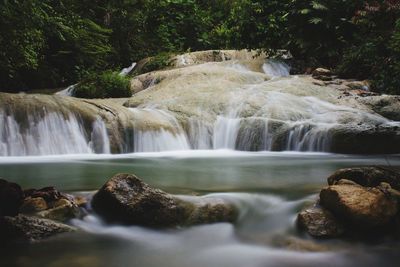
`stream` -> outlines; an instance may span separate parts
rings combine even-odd
[[[101,187],[107,179],[120,172],[134,173],[152,186],[160,188],[170,193],[189,196],[197,195],[205,198],[217,195],[230,201],[239,207],[239,220],[234,224],[222,223],[167,230],[153,230],[135,226],[107,225],[92,213],[80,220],[69,222],[82,230],[76,233],[61,235],[46,241],[28,246],[19,245],[3,248],[0,253],[0,266],[144,266],[189,266],[193,267],[216,266],[242,267],[271,266],[399,266],[398,250],[400,243],[389,240],[382,240],[366,243],[349,240],[314,240],[305,234],[298,232],[295,226],[296,215],[303,207],[311,204],[316,198],[320,188],[326,185],[326,178],[338,168],[365,165],[383,165],[400,166],[400,155],[365,156],[322,153],[288,152],[243,152],[228,150],[192,150],[112,155],[108,154],[94,154],[24,157],[2,157],[0,161],[0,176],[21,184],[24,188],[54,185],[60,190],[76,194],[91,192]]]

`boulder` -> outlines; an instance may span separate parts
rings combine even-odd
[[[50,220],[40,218],[28,216],[21,214],[15,217],[10,217],[6,216],[0,218],[0,243],[19,242],[31,242],[40,241],[53,236],[63,233],[72,232],[76,230],[76,229],[70,226],[60,223],[55,222]]]
[[[21,205],[24,198],[24,194],[21,188],[18,184],[9,182],[5,180],[1,179],[0,180],[0,217],[3,216],[14,216],[18,214],[20,205]]]
[[[114,221],[129,224],[135,224],[156,227],[177,225],[182,222],[184,215],[184,209],[179,205],[178,201],[163,191],[152,188],[133,175],[127,174],[118,174],[113,177],[93,196],[92,203],[93,210],[108,221]]]
[[[355,154],[390,154],[399,153],[400,149],[400,129],[398,126],[390,124],[370,125],[360,123],[356,125],[352,124],[346,125],[341,125],[331,129],[330,133],[331,139],[330,147],[329,151],[334,153]]]
[[[341,236],[345,232],[344,227],[342,223],[338,221],[334,215],[329,211],[321,207],[317,206],[313,206],[305,209],[298,214],[297,220],[297,224],[300,229],[304,230],[312,236],[318,238],[333,238]]]
[[[189,225],[205,223],[226,222],[231,222],[235,220],[237,216],[236,208],[232,205],[217,199],[198,199],[194,201],[168,194],[158,189],[154,189],[142,181],[134,175],[128,174],[118,174],[113,177],[93,196],[92,203],[93,210],[108,221],[139,225],[150,227],[172,227],[182,225]]]
[[[388,196],[383,192],[377,188],[366,188],[356,185],[333,185],[321,190],[320,195],[320,205],[332,212],[337,218],[344,222],[361,229],[365,229],[383,227],[391,223],[398,211],[398,205],[396,200]]]
[[[340,169],[338,170],[328,177],[328,184],[331,185],[337,184],[337,182],[343,179],[350,180],[355,182],[360,185],[367,187],[375,187],[379,185],[383,182],[389,183],[393,189],[400,190],[400,168],[396,167],[378,166],[366,166],[364,167],[357,167]]]

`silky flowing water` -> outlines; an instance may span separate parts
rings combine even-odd
[[[151,185],[171,193],[189,196],[211,197],[216,194],[238,206],[240,213],[238,221],[234,224],[224,223],[165,230],[153,230],[135,226],[107,225],[93,214],[89,214],[82,220],[74,220],[70,223],[82,229],[77,233],[62,235],[43,242],[31,245],[18,245],[0,249],[0,266],[139,266],[143,267],[158,266],[174,267],[237,266],[255,267],[264,266],[400,266],[398,254],[400,243],[389,240],[358,242],[347,240],[313,240],[305,234],[298,232],[295,226],[296,215],[300,209],[314,201],[320,188],[326,184],[326,177],[338,168],[365,165],[400,165],[400,156],[364,156],[318,153],[284,152],[241,152],[226,150],[193,150],[176,152],[140,153],[120,155],[77,155],[26,157],[1,157],[0,162],[0,176],[19,183],[24,187],[39,187],[54,185],[59,189],[73,193],[86,193],[97,189],[109,178],[117,172],[134,173]]]

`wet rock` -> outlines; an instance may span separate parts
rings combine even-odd
[[[25,198],[20,208],[20,212],[23,213],[27,214],[42,211],[48,209],[48,206],[46,201],[41,197],[28,197],[26,198]]]
[[[23,215],[21,214],[15,217],[8,217],[8,216],[0,218],[0,243],[19,242],[31,242],[40,241],[58,234],[70,232],[75,231],[76,229],[67,225],[55,222],[50,220],[34,217]]]
[[[235,221],[237,213],[235,208],[221,200],[211,199],[203,199],[199,201],[189,201],[185,198],[181,198],[170,195],[158,189],[152,188],[133,175],[127,174],[118,174],[113,177],[93,196],[92,205],[94,211],[107,220],[113,222],[119,222],[127,224],[133,224],[151,227],[171,227],[181,225],[188,225],[205,223],[224,222]]]
[[[128,224],[135,224],[147,226],[160,227],[164,226],[166,227],[176,225],[183,221],[184,212],[183,208],[179,205],[177,200],[160,190],[154,189],[144,183],[134,175],[126,174],[118,174],[113,177],[93,196],[92,203],[93,210],[103,217],[107,220],[120,222]]]
[[[285,249],[302,252],[322,252],[331,250],[332,248],[326,246],[322,244],[320,244],[312,240],[306,240],[294,237],[278,237],[280,238],[274,240],[274,244]]]
[[[340,169],[338,170],[328,177],[328,184],[331,185],[337,184],[338,181],[345,179],[353,181],[360,185],[367,187],[375,187],[379,185],[383,182],[389,183],[393,189],[400,190],[400,168],[396,167],[378,166],[368,166],[364,167],[357,167]]]
[[[332,238],[341,236],[345,230],[343,224],[337,220],[337,218],[329,211],[323,208],[318,206],[313,206],[315,207],[308,208],[302,211],[298,215],[297,220],[297,224],[299,228],[304,230],[312,236],[318,238]]]
[[[380,96],[374,96],[364,97],[360,99],[359,100],[359,101],[367,106],[377,113],[391,120],[398,121],[400,121],[400,96],[392,95],[382,95]]]
[[[69,200],[62,199],[57,202],[54,208],[49,209],[38,212],[34,214],[36,216],[48,219],[62,222],[66,222],[69,220],[80,217],[81,213],[79,207],[73,203],[68,201]]]
[[[47,202],[53,202],[63,197],[61,193],[54,187],[44,187],[46,188],[38,189],[39,190],[33,189],[29,189],[24,191],[25,195],[25,197],[37,198],[41,198],[45,200]]]
[[[396,201],[386,195],[380,190],[376,188],[365,188],[361,186],[353,185],[333,185],[321,190],[320,195],[320,204],[329,210],[339,219],[343,221],[359,228],[367,229],[377,227],[381,227],[389,224],[398,212],[398,206]]]
[[[369,82],[365,80],[366,81],[346,81],[346,80],[342,83],[346,86],[353,90],[360,90],[364,92],[366,92],[368,91],[370,87],[370,83]],[[371,92],[369,92],[372,94],[375,94]]]
[[[331,142],[329,151],[334,153],[361,154],[384,154],[399,153],[400,149],[400,128],[394,125],[385,124],[379,125],[370,125],[361,124],[357,125],[342,125],[330,130]]]
[[[1,179],[0,180],[0,217],[3,216],[14,216],[18,214],[20,205],[21,205],[24,198],[24,194],[21,188],[18,184],[9,182],[5,180]]]
[[[233,222],[237,219],[238,213],[236,207],[232,204],[228,203],[222,199],[214,198],[193,198],[195,199],[183,201],[181,204],[184,208],[185,212],[184,221],[181,223],[187,225],[205,224],[221,222]]]

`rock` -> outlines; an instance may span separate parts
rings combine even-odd
[[[214,198],[203,198],[195,197],[189,201],[189,199],[185,200],[181,204],[185,209],[185,216],[184,221],[180,224],[189,225],[204,224],[222,222],[233,222],[237,219],[238,213],[236,207],[232,204],[228,203],[222,199]]]
[[[387,124],[373,125],[367,125],[362,123],[357,125],[341,125],[331,129],[330,133],[331,141],[329,151],[334,153],[355,154],[384,154],[399,153],[400,149],[400,128],[394,125]]]
[[[320,195],[320,204],[325,208],[331,211],[337,218],[358,228],[367,229],[377,227],[383,227],[391,222],[398,211],[398,207],[396,201],[386,196],[383,192],[376,188],[365,188],[361,186],[349,185],[333,185],[321,190]]]
[[[0,218],[0,243],[19,242],[31,242],[40,241],[58,234],[75,231],[76,229],[67,225],[55,222],[50,220],[34,217],[23,215],[21,214],[15,217],[8,217],[8,216]]]
[[[24,194],[21,188],[18,184],[9,182],[5,180],[1,179],[0,180],[0,217],[3,216],[14,216],[18,214],[20,205],[21,205],[24,198]]]
[[[48,209],[48,206],[46,201],[41,197],[29,197],[25,198],[19,210],[20,210],[21,213],[24,213],[27,214],[42,211]]]
[[[330,70],[322,68],[316,68],[312,73],[312,77],[315,79],[325,81],[329,81],[333,79],[332,76],[332,72]]]
[[[118,174],[113,177],[93,196],[92,205],[94,211],[109,221],[114,221],[129,224],[133,224],[156,227],[166,227],[176,225],[183,221],[184,209],[179,205],[177,200],[160,190],[154,189],[144,183],[134,175],[126,174]]]
[[[65,199],[63,199],[58,201],[54,208],[49,209],[39,212],[35,213],[34,215],[39,217],[57,221],[64,222],[81,216],[79,207]]]
[[[139,225],[150,227],[171,227],[181,225],[189,225],[205,223],[226,222],[231,222],[235,220],[237,216],[237,212],[235,207],[221,200],[215,199],[203,199],[194,201],[190,201],[186,198],[172,196],[160,190],[152,188],[133,175],[127,174],[118,174],[113,177],[93,196],[92,203],[93,210],[108,221]]]
[[[88,203],[88,198],[84,196],[78,195],[80,196],[74,196],[74,200],[75,204],[79,207],[85,207]]]
[[[344,227],[342,223],[337,220],[333,214],[329,211],[321,207],[315,206],[314,207],[308,208],[302,211],[298,215],[297,220],[297,224],[299,228],[305,230],[312,236],[318,238],[332,238],[341,236],[344,232]]]
[[[400,190],[400,169],[395,167],[379,166],[367,166],[365,167],[357,167],[340,169],[338,170],[328,177],[328,185],[334,185],[339,181],[343,179],[350,180],[355,182],[360,185],[367,187],[375,187],[384,182],[388,183],[393,189]]]
[[[61,206],[72,205],[71,201],[70,201],[66,199],[60,199],[54,202],[54,207],[56,208]]]
[[[343,179],[340,180],[335,183],[335,185],[360,185],[355,182],[351,180]]]
[[[285,249],[302,252],[323,252],[332,250],[332,248],[330,248],[322,244],[316,242],[312,240],[306,240],[298,238],[291,236],[287,237],[278,237],[278,238],[274,240],[274,245],[276,245]]]
[[[38,189],[39,190],[33,189],[29,189],[24,191],[25,195],[25,197],[37,198],[41,198],[45,200],[47,202],[53,202],[58,200],[63,197],[61,193],[54,187],[44,187],[46,188]]]
[[[344,81],[343,84],[353,90],[360,90],[364,92],[368,92],[368,91],[370,87],[370,83],[366,80],[364,81]],[[369,92],[372,94],[375,94],[371,92]]]
[[[380,96],[371,96],[360,98],[359,101],[367,106],[377,113],[391,120],[396,121],[400,121],[400,96],[396,95],[382,95]]]

